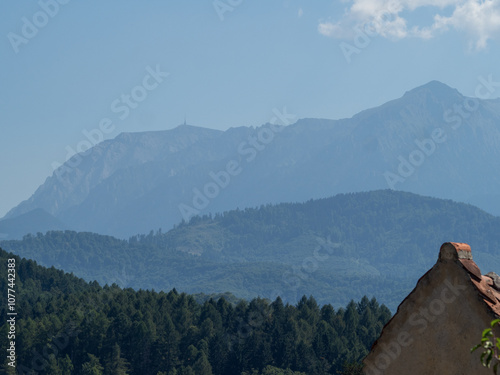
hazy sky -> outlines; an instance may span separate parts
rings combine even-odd
[[[499,62],[500,2],[465,0],[338,0],[334,1],[264,0],[146,0],[83,1],[69,0],[10,1],[0,4],[0,125],[0,217],[23,200],[28,199],[53,171],[53,166],[64,161],[86,139],[85,132],[94,140],[113,138],[121,132],[133,132],[174,128],[186,119],[189,124],[218,129],[240,126],[259,126],[273,118],[273,108],[285,108],[299,118],[343,118],[401,96],[404,92],[433,80],[439,80],[473,97],[478,76],[489,76],[500,82]]]

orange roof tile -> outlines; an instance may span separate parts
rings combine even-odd
[[[491,272],[486,275],[482,275],[480,270],[476,263],[472,259],[472,255],[470,245],[463,243],[459,243],[449,242],[451,243],[446,243],[441,246],[441,251],[447,245],[451,244],[457,250],[458,259],[464,268],[469,274],[472,282],[483,300],[489,307],[495,315],[500,316],[500,278],[496,273]]]

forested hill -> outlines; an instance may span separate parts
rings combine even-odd
[[[237,297],[249,299],[258,296],[274,299],[278,294],[285,301],[295,303],[304,295],[314,295],[320,304],[331,303],[335,306],[345,306],[352,298],[359,299],[364,295],[374,296],[393,310],[415,285],[418,278],[436,262],[440,244],[449,241],[466,242],[472,246],[475,261],[485,273],[500,270],[500,260],[497,255],[500,248],[500,219],[472,206],[451,201],[424,197],[409,193],[385,190],[366,193],[341,194],[331,198],[298,203],[271,205],[253,209],[231,211],[214,217],[196,217],[166,233],[157,232],[133,237],[127,241],[89,233],[63,232],[49,232],[45,235],[27,236],[21,241],[3,241],[2,247],[22,256],[37,260],[40,264],[64,269],[86,279],[127,287],[161,290],[170,290],[175,287],[178,291],[213,293],[233,292]]]
[[[172,290],[168,292],[140,291],[121,289],[117,285],[101,287],[97,282],[89,283],[53,268],[47,269],[30,260],[21,259],[0,249],[0,264],[15,264],[15,285],[9,285],[15,292],[16,319],[14,345],[16,352],[16,372],[11,368],[5,355],[0,362],[0,372],[7,374],[45,374],[202,375],[284,375],[361,374],[359,364],[390,317],[390,311],[374,299],[363,298],[357,303],[351,301],[345,308],[335,309],[330,305],[319,307],[313,297],[303,297],[296,306],[285,304],[278,298],[273,301],[258,299],[233,305],[221,297],[217,302],[212,298],[200,305],[192,296]],[[3,266],[0,273],[0,290],[7,291],[7,267]],[[3,292],[0,296],[0,314],[5,317],[7,313],[7,294]],[[4,323],[0,327],[0,335],[6,339],[9,325]],[[7,353],[7,340],[3,339],[0,343],[1,353]]]

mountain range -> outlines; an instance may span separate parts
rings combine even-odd
[[[364,193],[339,194],[333,197],[299,203],[286,203],[251,209],[229,211],[222,214],[197,216],[167,232],[158,231],[124,240],[88,232],[54,231],[43,234],[24,236],[23,240],[0,241],[3,249],[36,261],[43,266],[63,269],[87,280],[137,289],[172,290],[206,294],[230,292],[239,298],[251,299],[258,296],[273,300],[279,295],[284,301],[295,303],[304,295],[313,295],[319,303],[343,307],[352,299],[373,296],[393,310],[413,288],[418,280],[436,261],[440,245],[447,241],[466,242],[473,248],[475,262],[486,272],[500,270],[498,251],[500,247],[500,219],[470,205],[403,192],[383,190]]]
[[[289,114],[282,110],[282,120],[255,128],[239,127],[222,131],[185,125],[170,130],[120,134],[114,139],[101,142],[84,154],[76,155],[55,171],[35,192],[31,197],[14,208],[0,222],[0,234],[5,239],[20,238],[20,234],[51,229],[68,229],[106,234],[122,238],[160,228],[168,230],[183,220],[188,221],[192,216],[257,206],[270,203],[297,202],[327,197],[340,193],[358,192],[389,188],[473,204],[494,215],[500,215],[500,99],[491,100],[468,98],[443,83],[433,81],[405,93],[402,97],[379,106],[359,113],[351,118],[338,120],[316,119],[302,119],[288,125]],[[23,214],[22,225],[11,222]],[[40,209],[47,218],[40,223]]]

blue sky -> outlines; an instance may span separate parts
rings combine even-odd
[[[174,128],[186,119],[189,124],[223,130],[235,126],[259,126],[273,118],[273,108],[285,108],[299,118],[343,118],[401,96],[406,91],[432,80],[439,80],[473,97],[478,77],[491,75],[500,81],[499,63],[500,5],[490,0],[365,0],[312,2],[303,0],[193,0],[103,1],[47,0],[24,2],[9,0],[0,4],[0,148],[2,152],[0,167],[0,217],[35,191],[53,171],[54,164],[64,162],[85,138],[84,132],[95,134],[103,120],[110,119],[101,132],[106,140],[122,133]]]

